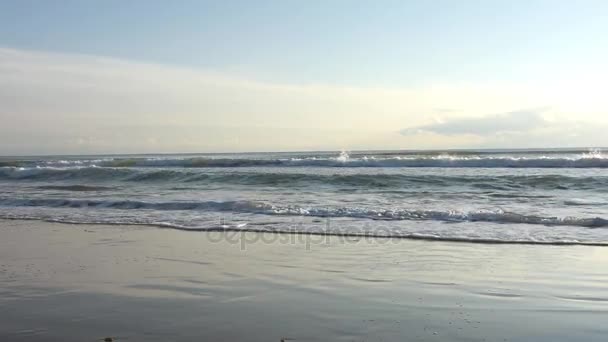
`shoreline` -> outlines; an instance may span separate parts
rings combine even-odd
[[[250,228],[234,228],[230,227],[204,228],[189,228],[166,224],[138,223],[77,222],[63,221],[50,219],[28,218],[20,218],[2,217],[0,220],[11,221],[40,222],[54,224],[91,226],[121,226],[144,227],[198,233],[227,232],[247,234],[245,233],[271,234],[282,235],[336,237],[370,239],[404,240],[457,243],[472,244],[507,245],[557,246],[608,247],[608,242],[561,241],[501,240],[480,238],[476,239],[452,237],[444,237],[420,234],[388,235],[368,233],[352,233],[308,231],[286,230],[270,230]]]

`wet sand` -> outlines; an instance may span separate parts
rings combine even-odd
[[[0,341],[96,341],[111,336],[117,341],[277,341],[284,339],[299,341],[605,341],[608,334],[608,248],[580,246],[493,245],[388,239],[360,239],[322,236],[188,232],[139,226],[68,225],[32,221],[0,221]]]

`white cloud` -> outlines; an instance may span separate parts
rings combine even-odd
[[[608,124],[600,122],[589,122],[572,119],[562,119],[548,118],[542,114],[549,113],[549,108],[521,110],[498,114],[493,114],[475,118],[457,118],[446,121],[437,121],[436,123],[404,129],[400,133],[405,136],[415,136],[432,134],[442,137],[468,137],[471,144],[467,147],[488,148],[500,148],[505,147],[518,148],[541,147],[607,147],[607,140],[604,135],[608,132]]]
[[[257,81],[207,70],[191,69],[82,55],[58,54],[0,48],[0,154],[45,153],[96,153],[179,152],[333,149],[367,149],[475,147],[490,143],[488,135],[500,125],[521,133],[524,125],[537,126],[545,121],[562,122],[570,112],[561,109],[584,101],[587,93],[580,90],[581,84],[569,84],[578,89],[576,101],[561,101],[568,89],[562,84],[558,88],[513,84],[438,84],[408,88],[351,87],[316,84],[281,84]],[[604,99],[591,92],[593,101],[586,112],[577,112],[577,117],[592,122],[606,120]],[[554,109],[542,113],[542,118],[529,113],[487,116],[487,113],[501,113],[517,108],[536,108],[547,105]],[[399,134],[398,129],[404,127],[409,131],[425,131],[420,134]],[[526,143],[525,134],[519,138],[518,143]]]
[[[463,135],[467,134],[483,136],[494,135],[500,133],[508,133],[529,132],[545,126],[549,123],[543,118],[542,113],[545,109],[535,109],[531,110],[522,110],[505,113],[489,115],[483,117],[473,118],[458,118],[448,121],[444,121],[438,120],[437,123],[410,128],[402,130],[403,135],[417,134],[423,132],[428,132],[445,135]]]

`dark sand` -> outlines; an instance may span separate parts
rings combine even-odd
[[[298,341],[607,341],[608,334],[608,247],[493,245],[376,239],[371,241],[313,236],[246,234],[246,244],[239,243],[239,234],[188,232],[146,227],[96,226],[54,224],[31,221],[0,221],[0,341],[95,341],[112,336],[118,341],[279,341],[284,337]]]

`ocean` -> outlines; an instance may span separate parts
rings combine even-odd
[[[492,243],[608,245],[608,156],[597,150],[569,149],[547,150],[417,151],[379,151],[215,154],[0,157],[0,218],[41,220],[54,222],[95,224],[152,225],[157,227],[197,231],[213,230],[283,232],[352,236],[383,237]]]

